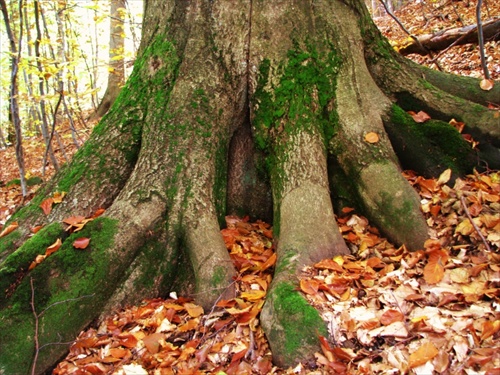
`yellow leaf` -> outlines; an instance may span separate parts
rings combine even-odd
[[[53,196],[52,198],[54,203],[59,204],[57,203],[61,203],[64,198],[66,194],[66,192],[54,192]]]
[[[266,294],[266,292],[261,290],[252,290],[248,292],[242,292],[240,297],[248,301],[257,301],[264,298]]]
[[[203,314],[204,312],[203,307],[200,306],[192,303],[186,303],[185,302],[184,307],[189,315],[194,318],[196,318]]]
[[[409,367],[412,368],[420,366],[433,359],[439,352],[435,345],[431,342],[426,342],[416,351],[410,355],[409,360]]]

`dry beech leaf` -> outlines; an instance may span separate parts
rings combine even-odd
[[[40,206],[43,211],[45,215],[49,215],[52,209],[53,199],[54,198],[46,198],[40,205]]]
[[[439,352],[435,345],[431,342],[425,342],[420,348],[410,355],[409,360],[408,367],[412,368],[420,366],[433,359]]]
[[[378,134],[374,132],[370,132],[366,134],[364,139],[365,139],[366,142],[371,143],[376,143],[380,141]]]
[[[398,321],[404,321],[405,317],[404,316],[400,311],[392,309],[385,311],[382,315],[380,319],[380,323],[385,326],[386,326]]]
[[[82,237],[78,238],[73,242],[73,247],[76,249],[85,249],[88,247],[90,240],[90,238]]]
[[[482,79],[480,83],[480,88],[485,91],[490,91],[494,86],[494,80],[492,79]]]
[[[483,324],[481,337],[481,341],[483,341],[488,338],[490,337],[500,330],[500,320],[495,320],[497,321],[485,321]]]
[[[10,224],[10,225],[3,229],[1,233],[0,234],[0,238],[1,238],[7,235],[13,231],[18,228],[18,223],[17,221]]]
[[[306,294],[313,295],[317,294],[319,287],[319,282],[313,279],[302,279],[300,282],[300,289]]]
[[[441,173],[438,179],[437,184],[439,185],[443,185],[447,183],[450,180],[451,176],[451,169],[447,169]]]
[[[439,259],[433,259],[435,258],[431,259],[430,259],[425,267],[423,273],[425,281],[429,284],[435,284],[442,280],[444,275],[444,268],[442,264]]]
[[[65,223],[71,226],[77,225],[78,224],[82,222],[86,218],[83,216],[73,216],[71,217],[70,217],[63,219],[63,223]]]
[[[53,197],[53,202],[56,204],[61,203],[64,198],[66,194],[65,192],[54,192]]]
[[[152,334],[147,336],[142,339],[142,340],[144,344],[149,353],[154,354],[158,353],[160,349],[160,340],[164,339],[165,338],[165,334],[159,333],[154,333]]]
[[[417,113],[411,111],[407,112],[411,115],[415,122],[419,123],[423,123],[431,119],[431,118],[426,112],[422,111],[420,111]]]
[[[59,238],[58,238],[55,243],[54,243],[48,247],[47,248],[45,254],[47,256],[49,256],[54,253],[61,247],[62,243],[61,239]]]
[[[43,225],[38,225],[40,226],[36,226],[31,229],[31,232],[35,234],[43,228]],[[1,238],[1,234],[0,236]]]
[[[92,216],[92,218],[96,218],[102,215],[105,211],[105,209],[103,208],[98,208]]]
[[[185,302],[184,307],[189,315],[194,318],[196,318],[203,314],[204,312],[203,307],[200,306],[192,303],[186,303]]]

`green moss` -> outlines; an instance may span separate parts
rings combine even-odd
[[[280,338],[280,344],[285,349],[283,355],[288,358],[288,363],[294,362],[298,353],[302,352],[306,348],[319,346],[318,336],[327,336],[328,332],[325,324],[317,310],[312,307],[296,289],[293,285],[287,282],[282,282],[272,289],[270,298],[272,299],[274,307],[274,319],[281,323],[282,331],[272,329],[270,336],[276,339],[276,335]]]
[[[472,169],[474,163],[469,156],[472,150],[470,146],[464,139],[457,129],[448,123],[437,120],[430,120],[423,123],[416,123],[410,115],[397,105],[393,105],[391,113],[391,117],[390,121],[403,129],[414,137],[413,142],[424,142],[430,145],[427,157],[432,157],[433,153],[431,150],[435,149],[439,150],[435,157],[435,163],[440,164],[445,168],[451,168],[455,173],[462,174]]]
[[[29,187],[41,184],[43,182],[42,178],[41,178],[37,176],[34,176],[27,179],[26,178],[26,183]],[[6,183],[6,187],[14,186],[16,185],[20,185],[20,179],[15,179],[11,180]]]
[[[30,265],[35,259],[37,255],[44,254],[47,248],[51,245],[59,238],[63,238],[65,234],[62,224],[58,223],[53,223],[40,230],[37,234],[30,238],[18,249],[7,257],[7,259],[1,264],[0,273],[0,290],[2,294],[2,298],[0,298],[0,308],[5,308],[7,300],[5,298],[6,290],[11,295],[23,278],[30,274],[28,270]]]
[[[216,288],[222,287],[220,286],[222,285],[226,286],[225,285],[227,277],[227,269],[223,266],[216,266],[214,269],[210,283],[211,287]]]
[[[0,239],[0,263],[2,263],[3,259],[4,259],[15,250],[16,246],[16,241],[20,240],[20,235],[19,231],[14,231]],[[1,273],[1,268],[0,271]]]
[[[271,177],[271,183],[273,187],[274,213],[274,220],[273,225],[279,234],[279,215],[282,190],[286,183],[287,174],[282,165],[288,158],[289,139],[295,134],[304,131],[312,133],[319,133],[326,145],[335,133],[338,122],[337,114],[333,105],[340,59],[333,45],[327,41],[305,41],[302,47],[299,42],[294,42],[294,48],[289,50],[286,57],[283,61],[271,64],[270,60],[264,59],[259,67],[256,91],[252,99],[255,110],[253,122],[255,130],[255,139],[257,147],[267,154],[265,163]]]
[[[39,364],[52,363],[53,359],[61,355],[65,348],[51,343],[73,340],[81,329],[94,319],[108,299],[122,273],[113,272],[113,262],[110,261],[108,249],[112,246],[117,222],[106,218],[99,218],[85,226],[83,230],[68,237],[59,250],[47,258],[25,276],[22,282],[8,301],[10,309],[2,309],[2,315],[0,319],[0,327],[2,346],[0,353],[0,362],[4,367],[5,373],[28,373],[29,361],[34,351],[33,337],[34,333],[34,320],[31,304],[33,300],[35,310],[39,316],[39,343],[46,346],[40,351]],[[85,237],[92,238],[89,247],[84,250],[75,250],[72,245],[77,237]],[[36,243],[45,245],[49,238],[58,233],[57,226],[45,229],[45,235],[39,236]],[[33,290],[29,282],[33,281]]]

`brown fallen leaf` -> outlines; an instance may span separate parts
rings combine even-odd
[[[90,238],[82,237],[81,238],[77,238],[73,243],[73,247],[76,249],[86,249],[88,246],[90,242]]]
[[[379,142],[380,139],[377,133],[374,132],[370,132],[366,134],[364,139],[365,139],[366,142],[371,143],[375,143]]]
[[[0,238],[1,238],[7,235],[13,231],[18,228],[18,223],[17,221],[10,224],[10,225],[3,229],[3,230],[0,234]]]

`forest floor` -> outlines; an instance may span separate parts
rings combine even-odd
[[[409,253],[404,247],[393,247],[360,213],[347,209],[338,217],[339,226],[352,252],[351,256],[327,259],[304,269],[299,286],[306,298],[319,310],[328,326],[331,337],[319,338],[322,349],[316,355],[316,361],[287,369],[272,366],[270,349],[257,319],[272,277],[272,268],[276,258],[272,242],[272,228],[264,222],[249,223],[247,219],[229,217],[222,234],[239,273],[236,284],[240,294],[233,300],[221,301],[210,311],[204,311],[192,301],[172,292],[168,299],[154,299],[115,313],[100,325],[83,332],[70,346],[68,357],[54,370],[54,374],[283,374],[475,374],[500,375],[500,305],[498,299],[500,295],[500,173],[496,171],[470,175],[450,183],[448,171],[435,179],[425,179],[408,171],[404,175],[419,193],[432,237],[421,251]],[[475,3],[466,1],[447,1],[445,6],[412,4],[395,13],[407,28],[418,34],[475,23]],[[8,218],[23,201],[16,179],[18,175],[13,147],[0,151],[0,231]],[[439,68],[453,73],[478,77],[482,76],[477,46],[466,45],[451,48],[438,58]],[[48,179],[54,172],[50,165],[42,176],[43,142],[40,138],[28,138],[24,143],[28,176]],[[376,23],[394,45],[403,43],[407,36],[389,16],[376,18]],[[495,79],[500,78],[500,42],[491,42],[486,45],[490,72]],[[59,130],[68,159],[77,150],[68,131]],[[500,16],[500,2],[484,1],[491,16]],[[430,57],[408,56],[418,62],[436,68]],[[79,134],[86,139],[92,128],[91,124]],[[60,162],[65,162],[62,150],[55,149]],[[32,185],[30,197],[39,185]],[[60,124],[61,129],[67,128],[67,124]]]

